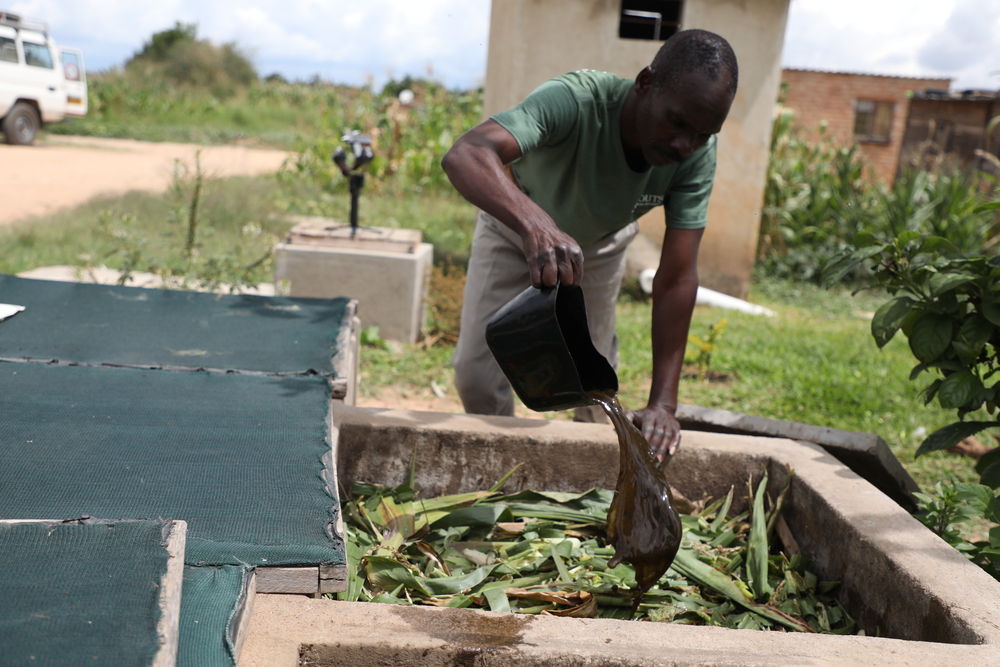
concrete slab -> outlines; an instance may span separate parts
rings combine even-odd
[[[517,667],[691,665],[850,665],[877,663],[881,665],[996,665],[1000,655],[994,646],[960,646],[869,637],[794,634],[624,621],[527,616],[474,610],[354,603],[281,595],[258,595],[240,660],[240,667],[291,667],[300,665],[370,667],[392,665],[450,666],[463,665]]]
[[[288,216],[288,220],[294,224],[286,238],[286,243],[319,245],[329,247],[352,248],[413,254],[423,239],[421,230],[411,229],[360,226],[356,228],[330,218],[319,216]]]
[[[886,442],[875,434],[850,431],[762,417],[686,404],[680,404],[676,415],[683,429],[691,430],[785,438],[818,444],[849,468],[908,510],[914,510],[917,504],[912,494],[920,488],[894,455]]]
[[[289,597],[259,599],[241,665],[293,665],[300,655],[311,664],[483,664],[525,665],[766,664],[998,664],[1000,660],[1000,584],[936,537],[896,504],[817,445],[782,439],[686,431],[685,444],[667,470],[671,482],[689,498],[723,495],[732,484],[743,489],[748,476],[757,479],[766,471],[774,488],[783,485],[790,468],[794,474],[784,516],[796,540],[822,578],[842,580],[841,598],[869,637],[816,636],[591,619],[531,618],[465,610],[388,607]],[[428,495],[484,488],[517,463],[525,463],[508,483],[508,489],[531,488],[578,492],[594,486],[613,487],[617,473],[617,442],[611,426],[554,421],[339,407],[334,412],[338,475],[342,489],[359,480],[396,484],[405,479],[411,459],[415,460],[416,486]]]

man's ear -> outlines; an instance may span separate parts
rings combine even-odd
[[[640,71],[636,77],[635,84],[638,92],[644,94],[651,90],[653,86],[654,78],[653,70],[648,65]]]

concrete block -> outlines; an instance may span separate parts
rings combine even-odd
[[[287,281],[289,288],[288,295],[295,297],[327,297],[348,296],[358,301],[358,313],[362,327],[378,326],[380,335],[384,339],[410,343],[418,341],[423,326],[425,295],[433,258],[432,244],[417,243],[411,252],[398,252],[351,247],[284,242],[275,247],[275,283]]]
[[[655,623],[505,614],[482,611],[340,602],[289,596],[259,596],[240,665],[352,664],[491,665],[733,665],[852,664],[907,665],[1000,664],[1000,583],[963,557],[897,505],[818,446],[781,438],[685,431],[685,444],[669,465],[668,478],[686,497],[718,496],[768,472],[772,492],[784,485],[789,467],[794,473],[785,512],[791,532],[822,578],[842,581],[841,599],[869,636],[840,636],[742,630]],[[609,425],[335,406],[332,432],[337,448],[338,475],[343,489],[356,480],[398,485],[415,465],[415,484],[425,496],[485,488],[517,463],[525,464],[507,481],[506,491],[528,488],[581,492],[594,486],[613,487],[617,476],[618,444]]]
[[[912,494],[920,488],[891,451],[887,443],[875,434],[842,430],[795,422],[785,421],[685,404],[678,406],[677,416],[682,428],[690,430],[784,438],[818,444],[839,461],[908,510],[915,510],[916,504]]]
[[[626,621],[509,614],[485,611],[338,601],[287,595],[257,595],[247,639],[239,660],[240,667],[296,667],[300,665],[370,667],[419,665],[423,667],[452,667],[459,665],[490,667],[666,667],[718,665],[731,666],[848,665],[911,666],[995,665],[999,654],[994,646],[910,642],[872,637],[799,634]]]

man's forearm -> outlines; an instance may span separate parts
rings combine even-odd
[[[678,402],[678,388],[690,323],[697,293],[697,277],[692,277],[670,284],[658,284],[654,281],[652,316],[652,354],[653,358],[652,379],[649,398],[649,407],[659,406],[675,412]]]
[[[553,286],[561,282],[565,284],[578,284],[582,277],[583,265],[583,253],[578,243],[559,228],[555,221],[539,206],[521,191],[505,171],[505,166],[520,156],[519,146],[508,131],[492,121],[487,121],[460,138],[442,160],[442,167],[457,190],[470,202],[499,220],[521,237],[531,284],[537,286]]]
[[[507,174],[502,161],[497,153],[484,146],[469,142],[458,142],[442,160],[442,166],[453,186],[472,204],[496,218],[519,234],[524,234],[525,221],[538,216],[537,205],[521,191]]]

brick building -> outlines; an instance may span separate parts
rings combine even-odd
[[[921,78],[794,69],[784,69],[781,74],[784,91],[784,104],[795,112],[795,125],[807,137],[818,138],[820,125],[825,123],[827,135],[846,144],[857,142],[867,163],[872,167],[877,177],[886,182],[891,182],[897,173],[913,93],[931,90],[947,91],[951,81],[947,78]]]
[[[994,173],[999,173],[1000,160],[984,158],[981,151],[987,150],[995,156],[1000,155],[1000,122],[990,123],[1000,115],[1000,92],[974,91],[951,92],[931,90],[915,94],[911,100],[899,165],[931,166],[940,158],[955,161],[962,167],[971,167]]]

